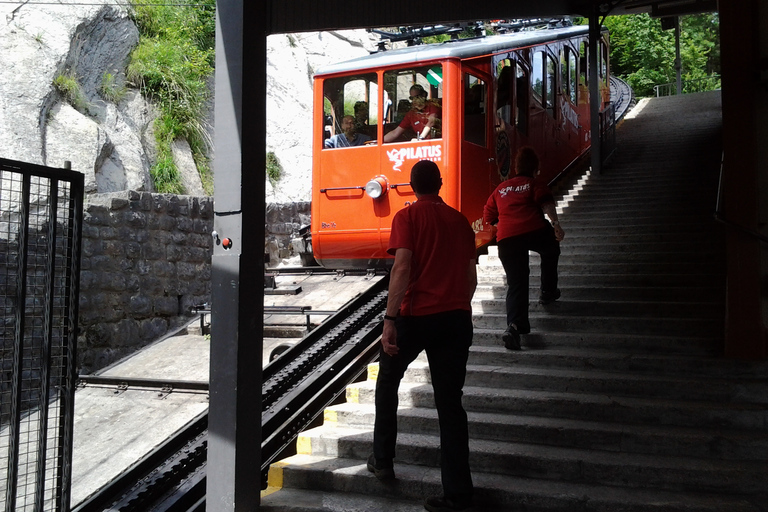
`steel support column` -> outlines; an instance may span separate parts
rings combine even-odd
[[[721,45],[723,136],[723,178],[722,182],[724,217],[744,230],[765,234],[766,218],[761,218],[761,202],[768,205],[768,182],[764,177],[766,167],[759,165],[768,161],[764,140],[765,118],[760,115],[768,110],[768,85],[760,82],[760,66],[768,66],[760,57],[761,24],[768,13],[768,0],[751,0],[743,2],[719,2]],[[768,274],[768,257],[764,261],[760,239],[737,229],[728,229],[727,234],[727,249],[726,320],[724,353],[727,357],[743,359],[768,359],[768,331],[763,310],[767,310],[765,285]],[[768,55],[768,43],[762,46]]]
[[[600,174],[602,169],[602,149],[600,123],[600,108],[602,101],[599,89],[598,58],[598,52],[600,48],[598,43],[601,36],[601,26],[599,13],[595,7],[589,15],[588,68],[590,106],[591,155],[591,164],[592,172],[596,174]]]
[[[261,404],[264,254],[264,205],[266,117],[266,46],[267,2],[248,2],[244,0],[217,0],[216,47],[215,146],[214,171],[215,180],[214,215],[215,244],[212,260],[212,301],[210,394],[206,510],[213,512],[251,511],[258,508],[260,491]]]

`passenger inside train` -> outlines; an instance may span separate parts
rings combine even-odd
[[[336,148],[360,146],[371,140],[370,136],[357,132],[357,126],[354,116],[348,115],[343,117],[341,125],[342,132],[325,140],[324,145],[327,148]]]
[[[413,132],[413,138],[420,140],[423,139],[435,138],[437,130],[440,113],[440,109],[435,102],[428,101],[428,95],[424,87],[419,84],[415,84],[409,89],[411,104],[411,108],[397,127],[383,136],[385,143],[398,141],[409,130]]]

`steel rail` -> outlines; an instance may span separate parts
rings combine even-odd
[[[300,341],[264,368],[262,392],[262,476],[264,485],[269,466],[293,444],[299,433],[312,424],[345,390],[347,385],[359,377],[377,355],[387,297],[388,278],[385,277],[372,285],[369,289],[348,303]],[[74,508],[72,512],[119,511],[124,512],[153,510],[169,512],[205,511],[205,468],[207,449],[207,412],[202,414],[115,479]]]

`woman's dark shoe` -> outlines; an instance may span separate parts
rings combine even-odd
[[[512,350],[521,350],[520,339],[520,334],[516,328],[515,324],[509,324],[502,336],[502,339],[504,343],[506,348]]]
[[[373,454],[371,454],[368,459],[367,464],[367,469],[375,475],[378,480],[382,481],[395,480],[395,475],[392,460],[384,461],[386,460],[377,460]]]
[[[551,292],[547,292],[541,291],[539,297],[539,304],[546,305],[556,301],[560,298],[561,294],[560,290],[556,289],[555,291]]]
[[[431,512],[446,512],[467,510],[472,507],[471,499],[467,500],[453,500],[449,498],[435,496],[428,498],[425,502],[425,509]]]

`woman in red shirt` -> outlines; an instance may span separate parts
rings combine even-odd
[[[497,226],[496,236],[500,260],[505,270],[508,286],[506,297],[507,327],[502,337],[506,347],[515,350],[520,350],[520,334],[530,333],[528,313],[529,267],[529,251],[535,251],[541,255],[541,285],[539,303],[547,304],[559,298],[557,267],[560,253],[559,243],[564,237],[564,232],[559,223],[554,200],[548,187],[533,180],[539,171],[539,160],[534,148],[524,147],[518,151],[515,163],[516,175],[500,184],[490,196],[484,208],[484,222]],[[545,220],[545,214],[549,217],[551,224]]]

